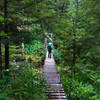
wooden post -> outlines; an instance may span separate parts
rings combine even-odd
[[[22,47],[22,55],[24,55],[24,45],[23,41],[21,45]]]
[[[24,38],[22,36],[22,41],[21,45],[22,49],[22,55],[24,55],[24,50],[25,52],[24,45]],[[24,16],[24,9],[22,9],[22,12]],[[22,25],[24,26],[24,21],[23,19]]]
[[[47,38],[45,38],[44,43],[44,47],[47,51]]]

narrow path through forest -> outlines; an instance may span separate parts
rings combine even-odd
[[[51,94],[50,95],[50,96],[49,100],[66,100],[66,97],[62,86],[59,74],[57,70],[56,64],[53,57],[53,53],[51,58],[48,58],[48,52],[47,52],[45,61],[44,66],[43,74],[47,81],[47,83],[49,83],[51,87],[52,88],[49,88],[47,89],[47,93]]]

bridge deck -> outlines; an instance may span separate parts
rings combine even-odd
[[[44,65],[43,75],[45,79],[46,79],[48,84],[50,84],[51,87],[47,89],[46,93],[47,91],[47,95],[49,92],[50,96],[49,100],[66,100],[65,92],[64,92],[61,82],[59,74],[57,70],[55,62],[53,56],[50,58],[47,57],[48,53],[47,53]]]

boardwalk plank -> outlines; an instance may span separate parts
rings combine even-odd
[[[66,96],[52,96],[49,98],[58,99],[66,99]]]
[[[55,60],[54,62],[53,56],[50,60],[50,58],[47,58],[47,55],[44,63],[44,67],[43,74],[44,77],[50,85],[51,87],[47,89],[46,93],[48,94],[49,92],[50,96],[49,100],[66,100],[66,96],[64,92],[64,90],[62,86],[60,77],[56,67]]]

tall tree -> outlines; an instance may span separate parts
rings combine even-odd
[[[3,2],[2,0],[0,2],[0,69],[2,69],[2,52],[1,41],[3,33],[2,30],[3,32],[3,23],[4,19],[2,15],[3,10],[2,12],[3,4],[2,6]]]
[[[76,32],[78,20],[78,0],[75,0],[75,16],[73,24],[74,28],[73,26],[73,67],[75,65],[76,61],[76,36],[77,30]]]
[[[2,69],[2,54],[1,43],[1,35],[0,37],[0,69]]]
[[[8,33],[8,0],[4,0],[4,17],[5,21],[4,19],[5,23],[4,30],[7,35]],[[8,38],[5,38],[6,41],[5,46],[5,69],[8,69],[9,67],[9,43]]]

